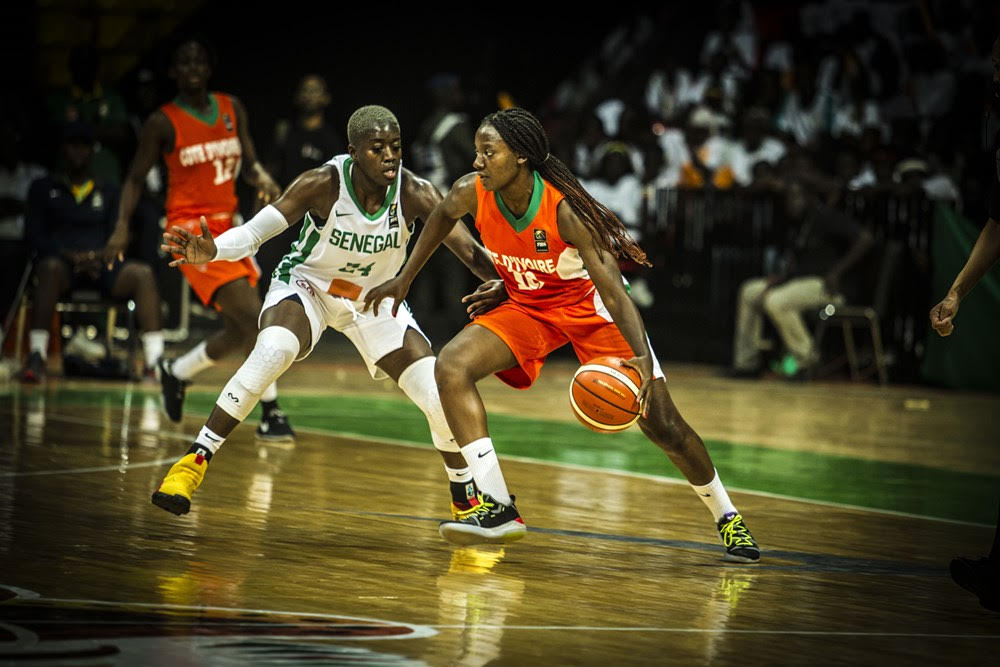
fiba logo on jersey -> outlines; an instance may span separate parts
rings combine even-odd
[[[398,229],[399,225],[398,217],[397,212],[397,203],[392,203],[389,208],[388,219],[388,227],[390,230],[394,229]]]
[[[545,230],[539,229],[533,230],[536,252],[541,253],[549,252],[549,248],[547,242]]]
[[[222,117],[225,127],[227,131],[232,132],[234,128],[230,115],[227,113],[222,113]]]
[[[310,283],[302,279],[296,279],[296,285],[308,292],[310,295],[315,297],[315,291]]]

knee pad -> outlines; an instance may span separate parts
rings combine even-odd
[[[216,404],[233,418],[243,421],[249,414],[257,403],[264,390],[289,368],[299,351],[299,341],[295,334],[281,326],[269,326],[258,334],[256,344],[246,360],[224,388]]]
[[[400,374],[398,385],[410,399],[426,415],[435,448],[440,451],[459,452],[460,449],[452,435],[442,408],[434,373],[435,357],[424,357],[411,364]]]

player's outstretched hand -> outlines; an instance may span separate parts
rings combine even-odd
[[[624,363],[638,372],[641,379],[641,384],[638,399],[642,419],[648,416],[649,405],[649,393],[652,386],[652,379],[653,371],[651,358],[648,356],[640,356],[627,360]]]
[[[503,281],[499,279],[482,282],[472,294],[464,296],[460,301],[467,306],[467,312],[472,319],[494,308],[508,298]]]
[[[393,301],[391,311],[392,316],[395,317],[398,310],[399,306],[404,300],[408,292],[409,284],[398,276],[381,284],[370,290],[365,297],[363,311],[373,310],[376,317],[378,316],[378,310],[379,304],[385,299],[390,297]]]
[[[953,320],[959,309],[959,300],[956,294],[949,293],[944,299],[933,307],[930,312],[930,318],[931,324],[935,331],[941,336],[947,336],[951,334],[954,328]]]
[[[203,215],[200,220],[202,235],[197,236],[180,227],[174,226],[163,234],[164,243],[160,247],[165,252],[180,256],[168,264],[173,267],[183,264],[202,264],[213,260],[217,253],[216,245],[207,225],[206,219]]]

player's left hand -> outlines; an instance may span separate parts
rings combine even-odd
[[[107,268],[111,269],[116,259],[119,261],[124,261],[124,253],[128,245],[129,235],[128,227],[117,227],[107,240],[104,249],[101,251],[102,259]]]
[[[482,282],[473,293],[465,296],[461,299],[462,303],[467,305],[467,312],[472,319],[494,308],[508,298],[503,281],[499,279]]]
[[[624,363],[638,372],[641,379],[641,383],[638,398],[640,409],[641,417],[645,419],[647,417],[649,408],[649,394],[652,386],[653,374],[653,369],[651,357],[647,355],[632,358],[624,362]]]
[[[258,187],[256,197],[258,208],[262,208],[277,199],[281,194],[281,189],[271,177],[263,173],[258,183]]]
[[[200,223],[202,232],[199,237],[181,227],[175,226],[163,234],[163,243],[160,248],[165,252],[177,256],[168,266],[175,267],[181,264],[201,264],[212,261],[217,253],[217,248],[204,216],[201,216]]]

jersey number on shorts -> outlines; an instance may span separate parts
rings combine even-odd
[[[216,159],[212,161],[216,171],[216,175],[213,184],[218,185],[233,180],[236,166],[240,158],[232,156],[224,159]]]
[[[518,288],[522,290],[533,290],[540,289],[543,285],[543,283],[537,279],[533,272],[529,271],[521,272],[515,271],[511,271],[515,278]]]
[[[361,263],[348,263],[339,269],[338,271],[343,273],[356,274],[367,277],[371,272],[375,262],[373,262],[365,266],[361,266]]]

